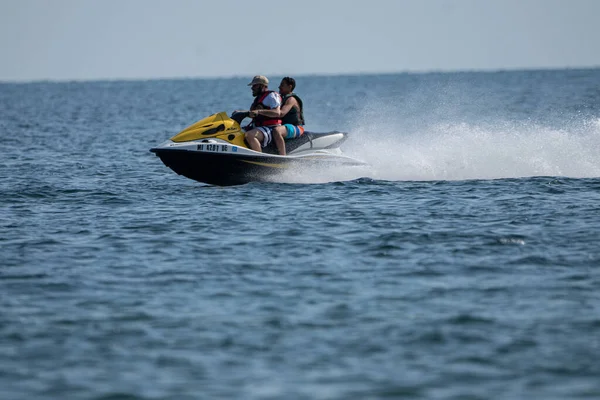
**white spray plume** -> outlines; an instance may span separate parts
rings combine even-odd
[[[455,180],[478,179],[513,178],[533,176],[559,176],[579,178],[600,177],[600,119],[580,123],[568,129],[555,129],[536,124],[518,123],[483,127],[466,123],[440,123],[425,127],[420,131],[404,134],[389,127],[378,129],[377,124],[353,132],[353,139],[344,150],[347,155],[364,160],[372,166],[370,178],[388,180]]]

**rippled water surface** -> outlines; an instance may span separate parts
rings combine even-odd
[[[221,188],[199,184],[170,172],[148,149],[200,118],[214,112],[245,108],[251,101],[246,79],[0,84],[0,251],[0,397],[4,399],[198,399],[202,398],[289,399],[415,398],[422,399],[600,399],[600,70],[298,77],[298,92],[305,101],[308,124],[315,130],[340,129],[351,133],[343,151],[370,164],[364,169],[292,172],[273,182]]]

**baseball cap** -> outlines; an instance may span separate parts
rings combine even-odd
[[[253,80],[247,85],[250,86],[257,84],[264,85],[268,85],[269,81],[266,77],[261,75],[256,75],[258,76],[254,76]]]

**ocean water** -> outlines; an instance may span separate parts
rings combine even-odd
[[[200,118],[219,111],[247,108],[252,100],[247,78],[0,84],[0,398],[5,399],[498,399],[599,399],[600,390],[600,69],[520,71],[297,77],[297,91],[305,101],[307,124],[313,130],[344,130],[351,133],[343,151],[370,164],[366,167],[335,170],[294,171],[271,182],[229,187],[207,186],[176,175],[147,150]]]

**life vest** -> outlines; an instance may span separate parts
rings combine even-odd
[[[280,125],[282,122],[282,120],[275,117],[270,117],[262,115],[257,115],[253,120],[254,126],[265,126]],[[274,91],[264,91],[261,96],[257,96],[251,106],[252,110],[256,108],[259,104],[264,109],[271,109],[263,103],[263,100],[271,93]]]
[[[290,124],[298,126],[306,125],[305,124],[303,113],[303,103],[301,99],[295,93],[291,93],[284,96],[282,102],[282,107],[289,98],[295,98],[298,103],[299,109],[292,107],[288,112],[282,119],[282,124]]]

